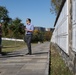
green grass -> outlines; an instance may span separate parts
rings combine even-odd
[[[26,44],[24,42],[20,42],[10,41],[2,41],[2,47],[3,45],[2,51],[5,52],[11,52],[15,50],[21,49],[26,47]]]
[[[51,69],[51,75],[73,75],[70,71],[68,67],[66,67],[66,65],[62,59],[62,58],[57,51],[54,45],[52,43],[51,48],[51,67],[50,65]]]
[[[3,49],[2,47],[2,52],[12,52],[13,51],[22,49],[26,47],[26,43],[25,42],[21,42],[15,41],[17,42],[13,41],[7,41],[3,40],[2,43]],[[36,43],[32,43],[32,46],[36,46],[38,44]]]

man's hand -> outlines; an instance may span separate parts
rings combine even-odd
[[[29,31],[26,27],[25,30],[25,31]]]
[[[28,30],[26,27],[25,31],[29,32],[33,32],[33,30]]]

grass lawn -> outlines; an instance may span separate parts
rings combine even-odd
[[[62,59],[62,58],[57,51],[55,47],[56,46],[51,45],[51,75],[73,75],[68,68],[68,66],[67,68],[63,60]]]
[[[2,49],[3,52],[11,52],[15,50],[22,49],[20,48],[25,48],[26,46],[25,42],[20,42],[16,41],[18,42],[12,41],[7,41],[3,40],[2,43],[3,48]]]
[[[26,47],[26,43],[24,42],[23,42],[15,41],[17,42],[13,41],[7,41],[3,40],[2,43],[3,49],[2,47],[2,52],[12,52],[13,51],[22,49]],[[36,46],[38,44],[36,43],[32,43],[32,46]]]

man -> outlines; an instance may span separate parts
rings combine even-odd
[[[27,18],[26,23],[27,24],[25,30],[26,31],[25,35],[25,39],[28,49],[28,54],[31,55],[32,54],[31,45],[32,35],[34,28],[34,27],[31,23],[31,19],[29,18]]]
[[[1,47],[2,43],[2,24],[0,22],[0,54],[2,54],[2,45]]]

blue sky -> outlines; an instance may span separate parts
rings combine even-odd
[[[55,15],[50,13],[50,9],[51,5],[50,4],[50,0],[0,0],[0,6],[4,6],[8,9],[9,13],[9,16],[14,19],[17,17],[21,19],[22,21],[22,23],[27,24],[25,23],[27,18],[31,18],[32,20],[32,24],[35,26],[39,26],[49,28],[54,26],[55,18],[56,18]]]

